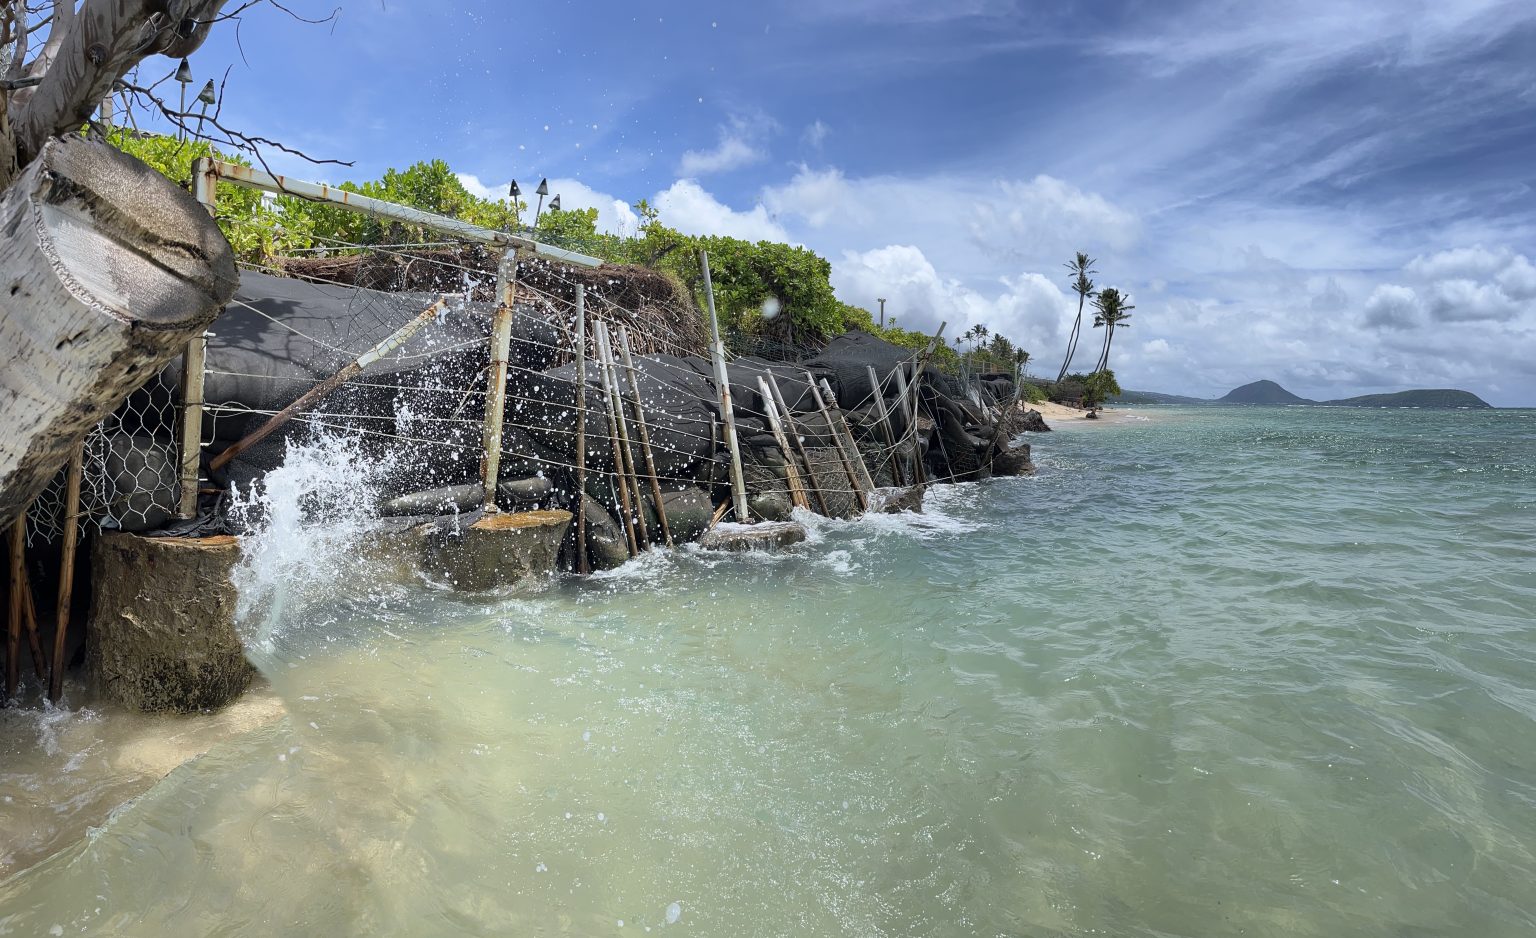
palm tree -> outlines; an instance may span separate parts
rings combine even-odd
[[[1072,288],[1079,296],[1079,308],[1070,334],[1067,352],[1057,378],[1057,384],[1061,383],[1065,376],[1078,344],[1085,302],[1088,297],[1095,295],[1094,286],[1088,275],[1098,273],[1092,266],[1097,262],[1082,252],[1077,252],[1074,260],[1064,265],[1073,273]]]
[[[1094,328],[1106,327],[1106,337],[1102,352],[1094,371],[1099,372],[1107,369],[1114,331],[1118,328],[1129,328],[1127,321],[1131,317],[1130,313],[1135,307],[1127,302],[1129,296],[1123,296],[1117,288],[1106,287],[1096,296]]]

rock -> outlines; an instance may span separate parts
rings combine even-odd
[[[995,454],[992,463],[992,471],[995,476],[1011,476],[1031,474],[1036,470],[1031,458],[1031,448],[1029,444],[1019,444],[1011,448]]]
[[[1039,410],[1027,409],[1024,413],[1019,426],[1014,432],[1050,432],[1051,428],[1046,424]]]
[[[663,491],[663,498],[669,525],[675,543],[679,544],[698,539],[707,530],[714,511],[714,506],[708,493],[702,489],[690,487],[679,491]]]
[[[760,522],[750,525],[723,523],[708,531],[699,541],[700,546],[707,549],[731,551],[768,550],[789,546],[806,540],[807,532],[803,525],[796,522]]]
[[[778,492],[768,492],[748,495],[748,507],[753,518],[773,522],[789,521],[793,506],[790,497],[786,494]]]
[[[916,485],[907,487],[878,489],[873,494],[872,509],[884,513],[921,512],[926,486]]]
[[[395,517],[421,515],[432,515],[470,511],[480,508],[484,502],[484,488],[479,482],[435,488],[407,494],[388,500],[380,508],[380,513],[386,517]]]
[[[91,551],[93,593],[87,633],[89,679],[106,697],[123,706],[143,711],[191,712],[217,708],[238,696],[248,685],[254,672],[245,658],[234,620],[237,594],[229,575],[241,556],[237,538],[228,535],[200,538],[147,538],[132,534],[107,532],[96,538]]]
[[[570,512],[559,510],[488,513],[466,527],[456,530],[438,530],[429,535],[426,552],[427,567],[447,580],[458,589],[475,592],[522,585],[553,572],[561,543],[573,517]]]

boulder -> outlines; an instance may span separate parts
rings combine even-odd
[[[667,491],[663,493],[663,500],[674,542],[679,544],[698,539],[707,530],[715,508],[707,492],[699,488],[690,487],[677,491]]]
[[[148,538],[132,534],[107,532],[96,538],[91,551],[93,593],[87,632],[89,679],[107,698],[123,706],[142,711],[192,712],[217,708],[238,696],[248,685],[254,672],[246,659],[235,626],[236,590],[229,577],[241,554],[236,537],[227,535],[199,538]]]
[[[793,545],[806,540],[807,532],[804,526],[796,522],[761,522],[749,525],[723,522],[706,533],[699,541],[700,546],[707,549],[738,552],[753,550],[772,550]]]
[[[611,569],[625,563],[629,558],[626,535],[620,521],[615,518],[601,502],[584,493],[582,497],[585,507],[585,521],[588,561],[591,570]],[[673,526],[674,538],[678,537],[675,523],[669,511],[669,521]]]
[[[554,571],[561,543],[572,520],[572,513],[562,510],[488,513],[466,526],[434,531],[428,538],[425,558],[428,569],[441,576],[458,589],[475,592],[524,585]]]
[[[883,513],[921,512],[926,486],[916,485],[907,487],[877,489],[872,498],[872,509]]]

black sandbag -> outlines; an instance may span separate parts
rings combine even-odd
[[[912,350],[898,346],[863,331],[854,330],[832,339],[822,353],[800,364],[820,377],[826,377],[838,399],[838,406],[847,409],[869,403],[873,390],[868,375],[868,368],[873,367],[879,380],[886,384],[885,397],[894,398],[898,389],[889,376],[894,369],[912,359],[915,354]]]

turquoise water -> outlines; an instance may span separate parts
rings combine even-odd
[[[608,576],[523,598],[478,602],[416,586],[379,587],[345,549],[308,586],[290,569],[275,579],[286,611],[263,662],[289,715],[180,769],[78,846],[0,887],[0,933],[150,935],[618,935],[650,931],[705,935],[1520,936],[1536,926],[1536,413],[1157,408],[1123,426],[1071,427],[1034,439],[1039,475],[934,491],[928,516],[817,525],[812,542],[783,557],[652,556]]]

